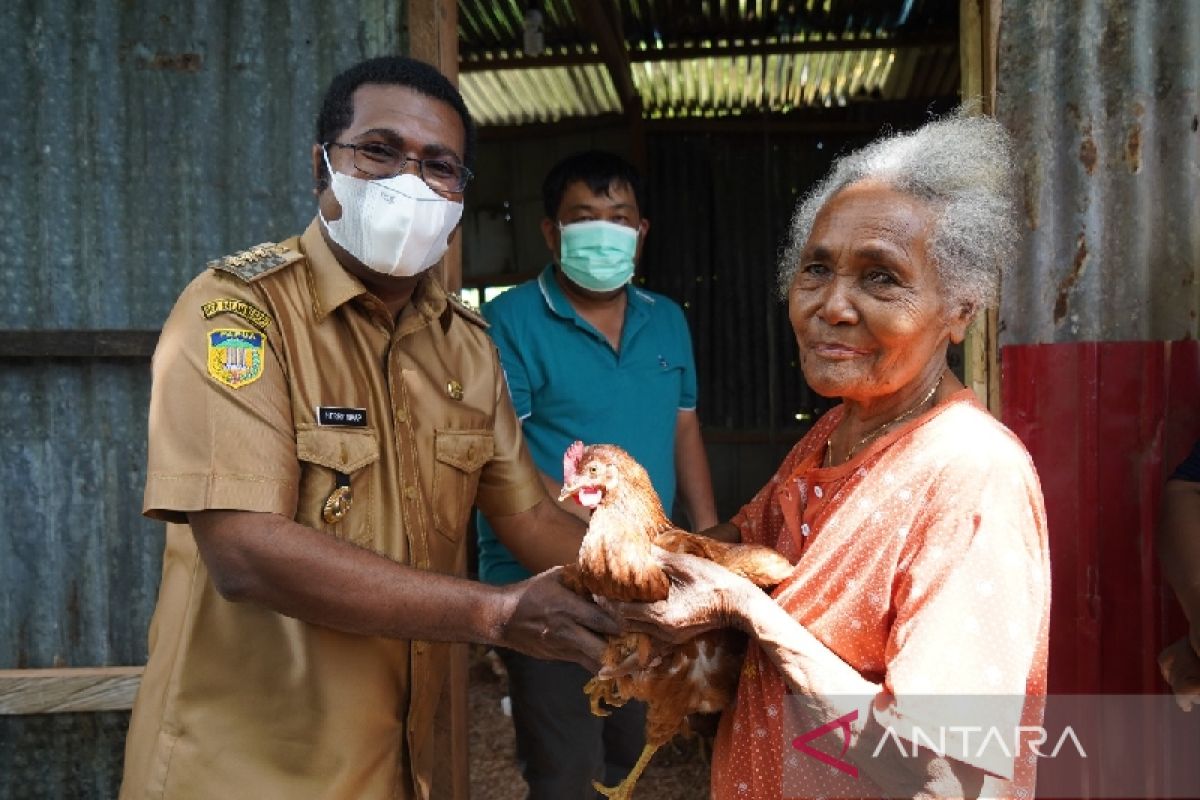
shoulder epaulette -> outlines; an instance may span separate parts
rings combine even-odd
[[[269,242],[260,244],[238,253],[214,260],[208,263],[208,268],[223,271],[234,275],[246,282],[252,282],[302,258],[304,254],[283,245]]]
[[[484,317],[479,313],[465,304],[456,295],[447,293],[448,305],[461,316],[478,326],[486,330],[491,326]]]

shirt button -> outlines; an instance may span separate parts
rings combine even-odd
[[[402,409],[397,409],[395,413],[395,418],[398,423],[403,424],[407,423],[409,419],[408,415],[406,411]]]
[[[818,485],[813,487],[814,495],[819,499],[823,497],[823,489]]]
[[[810,534],[810,527],[808,523],[803,523],[801,527],[801,533],[803,537],[808,537]]]
[[[403,491],[405,497],[410,500],[415,500],[417,497],[417,491],[415,487],[410,485],[405,487]]]

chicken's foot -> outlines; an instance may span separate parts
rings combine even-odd
[[[628,698],[622,696],[619,689],[613,681],[597,678],[593,678],[585,685],[584,690],[589,697],[590,709],[593,715],[601,717],[607,717],[611,712],[601,707],[599,703],[603,702],[612,707],[617,708],[622,706],[627,702]]]
[[[661,745],[647,742],[638,760],[627,776],[615,787],[606,787],[593,780],[594,789],[611,800],[632,800],[633,789],[655,753]]]

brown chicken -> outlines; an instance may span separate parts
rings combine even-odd
[[[576,563],[565,568],[564,581],[579,593],[627,602],[653,602],[667,599],[671,582],[658,557],[663,550],[694,555],[713,561],[765,588],[778,584],[794,569],[791,563],[773,549],[755,545],[729,544],[680,530],[670,522],[644,468],[618,446],[572,444],[564,457],[564,481],[560,501],[572,497],[593,512]],[[602,662],[619,676],[592,679],[585,688],[594,714],[607,715],[600,703],[618,707],[633,698],[647,702],[646,746],[627,778],[614,789],[596,785],[596,789],[613,800],[628,800],[637,781],[656,750],[678,733],[686,733],[689,714],[719,712],[733,699],[745,650],[745,636],[734,629],[712,630],[678,645],[665,645],[637,632],[611,638]]]

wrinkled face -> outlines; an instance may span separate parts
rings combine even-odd
[[[821,395],[865,402],[883,398],[925,380],[931,371],[943,368],[947,343],[963,341],[971,308],[948,309],[939,275],[926,250],[934,218],[932,210],[920,200],[879,182],[863,181],[841,190],[819,211],[789,292],[789,317],[798,342],[802,370],[809,385]]]

